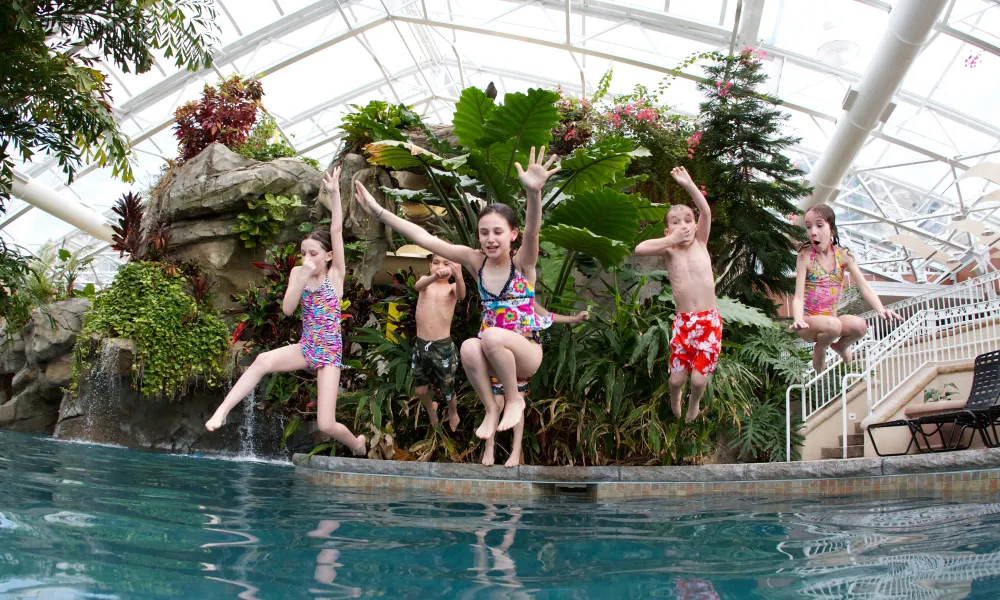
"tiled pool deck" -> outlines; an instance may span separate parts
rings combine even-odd
[[[510,469],[501,466],[485,467],[476,464],[428,463],[295,455],[293,459],[298,475],[320,484],[372,490],[393,490],[412,489],[459,497],[530,498],[556,494],[574,494],[597,500],[610,500],[643,497],[712,496],[766,497],[833,496],[848,495],[869,498],[897,498],[921,495],[1000,498],[1000,448],[925,455],[798,462],[661,467],[554,467],[522,466]]]

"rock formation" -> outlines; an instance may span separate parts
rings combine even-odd
[[[0,360],[0,377],[5,383],[0,388],[0,428],[26,432],[50,434],[56,422],[64,387],[70,383],[71,354],[82,325],[83,314],[90,307],[87,299],[72,299],[50,305],[43,310],[36,309],[29,324],[15,337],[14,342],[5,349]]]

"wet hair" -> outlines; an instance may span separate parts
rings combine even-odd
[[[811,212],[815,213],[823,219],[827,223],[830,228],[832,237],[832,245],[839,247],[843,247],[841,244],[836,224],[836,218],[833,209],[827,204],[820,203],[813,206],[805,211],[804,216]],[[813,247],[808,241],[799,246],[799,250],[802,250]]]
[[[690,210],[697,220],[698,214],[690,207],[686,205],[682,204],[673,204],[664,215],[663,222],[665,226],[669,227],[668,219],[671,213],[683,208],[688,210]]]
[[[303,239],[303,241],[310,240],[314,240],[318,242],[326,253],[332,251],[332,243],[331,236],[328,230],[320,229],[307,234]]]
[[[480,220],[487,215],[492,214],[496,214],[504,218],[512,230],[518,228],[516,215],[511,207],[505,204],[499,203],[491,203],[484,207],[479,213],[478,218]],[[520,230],[516,239],[511,244],[510,254],[512,258],[516,252],[516,248],[520,245],[521,234]]]

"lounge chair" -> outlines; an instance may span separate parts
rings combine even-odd
[[[967,400],[947,401],[914,405],[907,408],[904,415],[908,418],[869,425],[867,429],[869,438],[876,453],[880,456],[895,456],[908,454],[914,448],[919,452],[941,452],[969,449],[977,431],[987,447],[999,447],[997,421],[1000,417],[1000,407],[996,404],[1000,396],[1000,351],[993,351],[976,356],[972,386]],[[878,448],[872,430],[890,427],[908,427],[910,440],[905,450],[901,452],[883,454]]]

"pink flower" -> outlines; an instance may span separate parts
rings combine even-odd
[[[573,128],[564,136],[564,141],[570,141],[571,138],[576,135],[576,130],[577,129]]]

